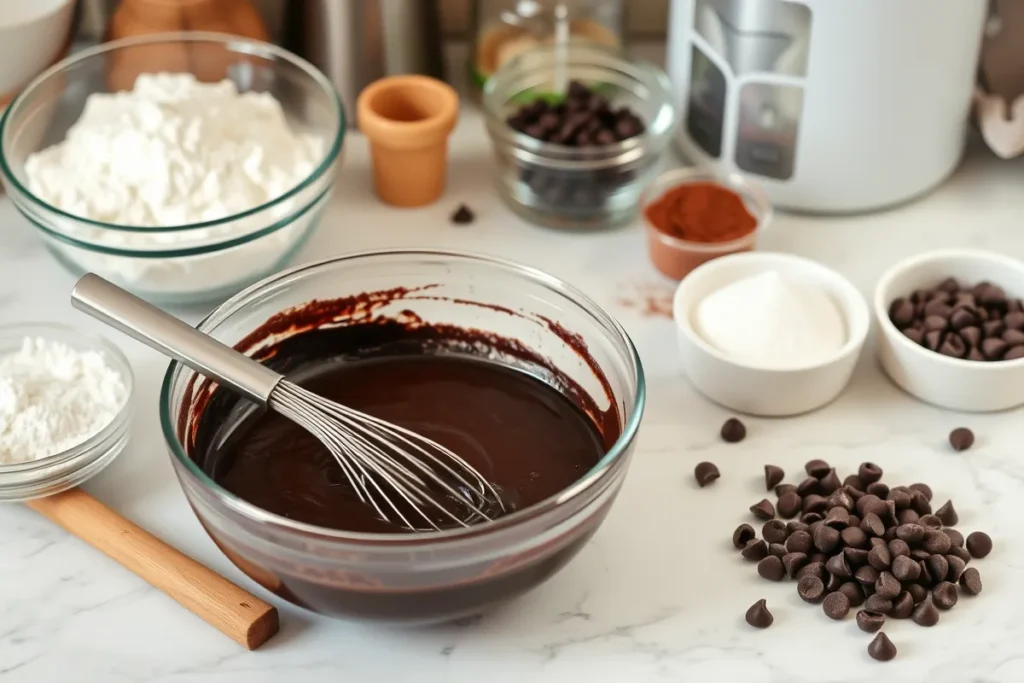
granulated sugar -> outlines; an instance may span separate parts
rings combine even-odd
[[[32,461],[62,452],[83,442],[104,429],[115,418],[127,399],[127,388],[120,374],[108,364],[100,353],[93,351],[80,352],[60,342],[37,338],[26,338],[17,352],[0,358],[0,465]]]

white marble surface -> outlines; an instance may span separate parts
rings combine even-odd
[[[497,254],[548,270],[582,287],[623,321],[637,344],[648,376],[649,402],[635,459],[620,498],[600,532],[571,565],[537,591],[474,623],[417,631],[392,630],[321,618],[281,603],[283,631],[259,652],[249,654],[122,568],[20,505],[0,506],[0,679],[5,683],[80,681],[128,682],[399,681],[651,681],[783,683],[846,681],[1013,682],[1024,680],[1024,548],[1019,530],[1024,499],[1024,420],[1020,412],[967,417],[924,406],[898,391],[881,375],[869,346],[850,387],[838,401],[815,414],[788,420],[748,420],[748,440],[727,446],[716,435],[728,413],[698,396],[678,370],[672,321],[623,305],[642,288],[671,291],[647,263],[640,226],[604,234],[572,235],[543,230],[514,219],[490,190],[488,146],[478,116],[469,110],[453,139],[449,190],[441,203],[422,210],[390,211],[371,197],[365,141],[353,135],[330,213],[297,261],[371,248],[413,246],[455,248]],[[905,621],[886,626],[901,655],[890,664],[876,664],[865,655],[869,637],[856,629],[852,616],[839,624],[798,600],[793,584],[768,584],[730,548],[730,533],[763,494],[762,465],[772,461],[794,475],[809,458],[823,458],[847,470],[866,458],[881,464],[896,483],[931,482],[940,501],[953,498],[965,529],[988,529],[997,544],[991,557],[979,563],[986,589],[977,599],[965,599],[930,631]],[[975,147],[958,173],[933,196],[893,211],[851,218],[778,216],[762,247],[808,255],[843,272],[868,296],[877,277],[892,262],[929,247],[977,245],[1024,257],[1024,160],[1006,163]],[[137,376],[139,413],[131,444],[122,457],[85,487],[96,497],[189,554],[264,596],[220,554],[198,525],[176,483],[158,431],[156,402],[164,360],[136,343],[115,338],[129,356]],[[54,320],[99,329],[67,305],[73,278],[51,259],[29,227],[4,198],[0,204],[0,325],[26,320]],[[744,610],[763,596],[776,617],[773,628],[758,632],[743,623]],[[692,479],[693,465],[704,458],[718,462],[724,476],[713,488],[698,491]],[[955,455],[945,443],[949,429],[965,424],[979,437],[973,450]],[[452,227],[446,215],[464,200],[479,216],[472,227]],[[177,311],[194,322],[203,310]]]

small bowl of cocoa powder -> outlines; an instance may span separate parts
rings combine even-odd
[[[705,169],[679,168],[664,173],[655,180],[642,197],[643,215],[650,259],[657,270],[673,280],[681,280],[692,270],[711,259],[733,253],[753,250],[761,232],[771,220],[773,212],[770,202],[761,190],[738,174],[719,174]]]

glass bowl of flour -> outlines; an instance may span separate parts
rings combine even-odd
[[[73,273],[94,272],[156,303],[183,304],[216,301],[281,268],[299,249],[320,222],[339,165],[346,122],[343,106],[332,84],[309,63],[276,46],[221,34],[186,32],[113,41],[75,54],[42,74],[12,102],[0,123],[0,173],[15,206],[37,229],[56,258]]]
[[[102,338],[66,325],[25,323],[0,327],[0,502],[23,501],[56,494],[82,484],[109,464],[123,451],[129,439],[132,413],[134,379],[129,361],[116,346]]]

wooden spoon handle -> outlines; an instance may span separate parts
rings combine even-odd
[[[256,649],[277,632],[279,621],[276,608],[254,596],[125,519],[80,489],[73,489],[66,492],[27,502],[28,506],[107,555],[248,649]]]

